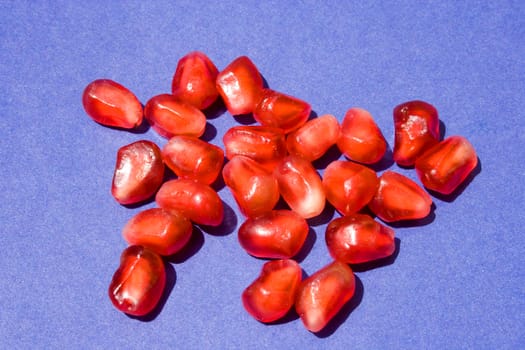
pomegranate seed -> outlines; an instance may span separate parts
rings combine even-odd
[[[281,129],[271,127],[259,126],[237,126],[229,129],[223,136],[223,142],[225,146],[225,153],[227,158],[230,159],[237,155],[242,155],[251,158],[256,161],[267,169],[272,170],[279,161],[287,155],[285,140],[285,136]]]
[[[415,165],[416,171],[421,181],[426,188],[444,194],[450,194],[460,185],[477,165],[477,156],[473,147],[468,140],[460,136],[451,136],[443,141],[424,152],[416,161]]]
[[[141,245],[163,256],[171,255],[179,251],[190,240],[192,232],[192,226],[190,221],[181,214],[174,211],[170,213],[160,208],[152,208],[140,212],[131,219],[128,222],[124,227],[122,233],[125,240],[131,245]]]
[[[170,212],[174,211],[181,213],[195,223],[200,225],[213,226],[217,226],[222,223],[224,212],[224,208],[222,202],[217,193],[210,186],[193,180],[185,179],[176,179],[165,182],[160,188],[156,196],[156,201],[158,206]]]
[[[280,192],[283,198],[293,211],[305,218],[311,218],[320,214],[323,210],[325,206],[325,194],[322,182],[320,177],[311,163],[297,156],[288,156],[281,161],[274,170],[274,175],[278,183]]]
[[[241,225],[238,231],[238,239],[240,244],[250,255],[261,258],[271,258],[284,259],[293,257],[300,251],[308,235],[309,227],[304,218],[289,210],[273,210],[255,218],[249,218]]]
[[[106,126],[117,127],[127,129],[135,128],[142,123],[143,115],[143,109],[141,104],[137,98],[129,89],[114,81],[107,79],[99,79],[88,84],[83,93],[82,100],[83,106],[87,114],[96,122]]]
[[[175,135],[184,135],[198,137],[204,134],[206,123],[206,117],[201,111],[192,105],[178,100],[173,95],[165,94],[161,94],[150,99],[146,104],[144,111],[145,116],[152,128],[160,135],[166,138],[170,138]]]
[[[111,191],[114,198],[121,204],[132,204],[140,202],[153,196],[163,181],[164,171],[164,164],[162,161],[161,151],[157,145],[150,141],[145,140],[141,140],[122,147],[117,151],[117,159],[113,178]]]
[[[192,105],[198,109],[202,110],[210,106],[218,98],[218,92],[215,84],[218,73],[218,69],[210,59],[202,52],[195,51],[188,54],[179,60],[172,82],[172,94],[178,99]]]
[[[223,70],[218,74],[216,82],[217,89],[223,100],[229,113],[233,115],[238,115],[252,113],[260,97],[263,87],[263,80],[257,68],[249,58],[245,56],[240,56],[232,62]]]
[[[345,263],[354,264],[364,263],[389,256],[395,251],[394,231],[390,228],[385,226],[375,221],[369,215],[355,214],[335,219],[329,223],[326,230],[325,239],[330,254],[334,259],[339,260]]]
[[[329,322],[352,297],[355,291],[355,278],[352,269],[344,263],[339,261],[334,261],[301,282],[297,292],[295,307],[296,311],[300,317],[306,329],[312,332],[317,332],[323,329]]]
[[[340,136],[340,126],[336,118],[332,115],[326,114],[308,121],[298,129],[288,134],[286,140],[287,149],[290,154],[299,156],[309,161],[313,161],[323,156],[328,150],[332,146],[336,143]]]
[[[341,126],[341,136],[337,143],[338,147],[343,154],[350,159],[361,163],[370,164],[378,162],[384,155],[387,149],[387,145],[383,135],[369,112],[360,108],[350,108],[346,113]]]
[[[394,108],[393,114],[395,129],[395,138],[393,154],[394,161],[401,166],[410,166],[414,165],[416,158],[424,152],[424,151],[438,142],[440,137],[439,130],[439,122],[438,113],[434,106],[422,101],[410,101],[399,105]]]
[[[123,252],[120,259],[120,265],[114,274],[108,290],[109,297],[115,307],[119,310],[125,313],[136,316],[143,316],[151,312],[158,303],[164,291],[166,280],[166,273],[164,263],[159,255],[141,246],[129,246]]]
[[[194,137],[181,135],[172,137],[162,149],[162,156],[165,163],[178,177],[182,178],[195,180],[207,184],[213,183],[217,178],[221,171],[224,160],[224,153],[221,148]]]
[[[234,156],[224,167],[222,172],[225,183],[229,188],[233,195],[243,215],[250,217],[258,216],[272,210],[278,201],[280,196],[278,185],[276,180],[273,175],[255,161],[250,158],[243,156]]]
[[[391,222],[403,220],[407,220],[420,219],[426,217],[430,212],[432,200],[428,194],[416,183],[410,179],[398,173],[391,171],[386,171],[379,177],[379,186],[375,195],[368,205],[371,210],[382,220],[386,222]]]
[[[357,212],[367,205],[374,196],[379,186],[379,181],[376,172],[363,165],[348,161],[338,160],[330,163],[325,170],[323,176],[322,180],[327,200],[343,215],[348,215]]]
[[[293,260],[287,259],[285,260],[277,260],[266,262],[263,266],[259,276],[243,291],[242,296],[243,306],[250,315],[261,322],[270,322],[275,321],[285,316],[294,304],[295,296],[302,277],[302,272],[300,266]]]
[[[280,128],[286,133],[287,133],[296,129],[303,125],[307,120],[311,112],[311,108],[309,104],[301,100],[270,89],[264,89],[261,95],[261,99],[256,106],[253,112],[254,117],[261,125]]]

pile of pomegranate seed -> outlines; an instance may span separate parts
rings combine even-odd
[[[130,246],[122,253],[120,264],[110,284],[109,296],[116,309],[131,315],[145,316],[158,304],[166,284],[165,257],[177,253],[190,241],[193,225],[219,226],[225,217],[221,197],[211,186],[221,174],[245,218],[238,231],[239,245],[251,256],[271,260],[265,263],[260,274],[242,293],[242,302],[247,312],[260,322],[272,322],[284,317],[293,307],[310,332],[321,331],[353,296],[355,289],[355,277],[350,265],[365,263],[391,256],[395,250],[395,234],[392,228],[373,219],[371,212],[385,223],[425,218],[430,212],[433,198],[419,185],[401,174],[388,170],[379,175],[369,166],[383,159],[388,146],[382,133],[369,112],[359,108],[349,108],[341,124],[330,114],[310,119],[311,106],[298,98],[264,87],[263,79],[254,63],[246,56],[239,57],[221,71],[202,52],[191,52],[179,61],[172,82],[172,94],[160,94],[147,101],[144,108],[132,92],[122,85],[107,79],[95,80],[85,88],[82,101],[87,114],[99,124],[125,129],[137,128],[145,119],[157,133],[168,140],[162,149],[151,141],[143,140],[124,146],[118,151],[111,192],[117,202],[124,205],[139,204],[154,197],[158,207],[145,210],[132,217],[121,232]],[[424,101],[409,101],[395,107],[393,113],[395,132],[393,160],[402,167],[414,167],[423,186],[431,191],[447,195],[453,193],[478,164],[474,147],[462,136],[453,136],[441,141],[437,109]],[[309,231],[307,220],[323,213],[327,200],[342,216],[332,220],[326,228],[325,241],[333,261],[302,281],[302,268],[294,259],[302,249]],[[201,139],[207,122],[203,112],[220,98],[231,115],[251,115],[260,125],[234,126],[223,135],[224,150]],[[322,178],[312,164],[335,145],[347,159],[332,161],[326,168]],[[176,179],[165,181],[166,166],[176,175]],[[290,209],[275,209],[281,197]]]

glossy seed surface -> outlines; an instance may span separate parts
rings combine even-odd
[[[173,211],[180,212],[194,223],[207,226],[217,226],[221,224],[224,216],[224,209],[223,204],[216,191],[207,185],[194,180],[184,179],[176,179],[165,182],[160,188],[156,196],[156,201],[158,206],[168,211]]]
[[[83,106],[87,114],[95,121],[106,126],[130,129],[137,127],[142,123],[143,117],[143,109],[141,103],[133,93],[126,87],[110,79],[98,79],[87,85],[83,93],[82,100]]]
[[[316,272],[306,279],[302,281],[299,287],[296,298],[295,307],[297,313],[300,317],[306,329],[312,332],[319,332],[330,322],[341,309],[352,297],[355,291],[355,277],[351,268],[345,263],[338,261],[334,261]]]
[[[172,93],[175,98],[190,104],[201,110],[205,109],[215,102],[218,97],[218,92],[216,86],[216,80],[218,73],[218,69],[208,56],[202,52],[196,51],[189,53],[180,59],[177,65],[172,82]]]
[[[282,259],[291,258],[297,254],[303,246],[308,234],[309,227],[305,219],[294,212],[289,210],[274,210],[257,217],[248,219],[240,227],[238,233],[238,239],[241,246],[250,254],[256,257],[263,258],[278,258]]]
[[[421,181],[426,188],[444,194],[450,194],[456,190],[476,167],[478,162],[476,151],[470,142],[465,138],[461,136],[451,136],[443,141],[424,152],[416,161],[415,166],[416,171]]]
[[[350,264],[356,264],[368,262],[390,256],[395,250],[394,231],[390,228],[377,222],[367,215],[359,214],[353,214],[335,219],[329,223],[326,230],[325,239],[330,255],[335,259]]]
[[[222,171],[224,182],[231,192],[243,215],[247,217],[257,217],[272,210],[278,202],[280,195],[277,181],[272,174],[262,166],[252,159],[244,156],[234,156],[224,167]]]
[[[179,178],[195,180],[209,185],[215,181],[220,173],[224,162],[224,154],[222,149],[214,145],[195,137],[181,135],[172,137],[162,149],[162,157],[165,163]]]
[[[296,293],[302,277],[302,271],[298,263],[293,260],[287,259],[270,261],[264,264],[259,276],[242,292],[242,302],[245,309],[250,315],[261,322],[273,322],[285,316],[294,304]]]
[[[162,183],[165,169],[160,148],[153,142],[146,140],[141,140],[119,148],[117,154],[117,158],[112,183],[111,192],[113,196],[119,203],[124,205],[138,203],[152,197]]]
[[[130,315],[137,316],[142,316],[146,315],[152,311],[158,303],[164,291],[166,283],[166,272],[164,264],[159,255],[141,246],[134,245],[127,248],[123,251],[120,260],[120,264],[113,276],[108,291],[109,297],[114,306],[119,310]]]
[[[191,237],[193,228],[190,221],[180,213],[174,211],[168,212],[161,208],[151,208],[140,212],[130,219],[123,228],[122,233],[125,240],[131,245],[141,245],[151,250],[160,255],[166,256],[174,254],[184,247]]]
[[[392,171],[386,171],[380,176],[378,190],[368,205],[371,210],[382,220],[386,222],[421,219],[427,216],[430,212],[432,203],[432,199],[426,191],[414,181],[403,175]]]

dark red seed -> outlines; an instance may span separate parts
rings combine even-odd
[[[122,234],[125,240],[131,245],[141,245],[163,256],[171,255],[179,251],[190,240],[192,233],[192,226],[190,221],[180,213],[174,211],[168,212],[161,208],[152,208],[140,212],[130,219],[123,229]]]
[[[122,147],[118,150],[116,164],[113,178],[111,191],[114,198],[121,204],[134,204],[148,199],[153,196],[163,181],[164,172],[165,168],[162,159],[161,151],[155,143],[147,140],[142,140]]]
[[[455,191],[458,187],[467,177],[477,165],[477,156],[474,148],[466,138],[459,136],[451,136],[443,141],[424,152],[416,161],[415,167],[418,175],[424,186],[429,189],[444,194],[449,194]]]
[[[142,123],[143,115],[143,109],[141,103],[137,98],[129,89],[114,81],[107,79],[100,79],[92,82],[86,87],[83,93],[82,100],[83,105],[86,112],[93,120],[103,125],[108,126],[129,129],[135,128]]]
[[[164,264],[159,255],[141,246],[134,245],[129,247],[123,251],[120,260],[120,265],[114,274],[108,290],[109,297],[114,306],[119,310],[125,313],[136,316],[144,316],[151,312],[159,302],[164,290],[166,283],[166,272]]]
[[[403,220],[410,220],[425,218],[430,212],[432,200],[428,193],[416,183],[407,177],[392,171],[386,171],[380,176],[378,190],[368,205],[371,210],[382,220],[386,222],[391,222]]]
[[[367,215],[356,214],[342,217],[335,219],[329,223],[326,230],[325,239],[330,255],[336,260],[351,264],[356,264],[368,262],[389,256],[395,251],[394,230],[377,222]]]
[[[242,293],[242,298],[243,306],[250,315],[261,322],[272,322],[284,317],[294,304],[296,292],[301,281],[302,273],[300,266],[293,260],[287,259],[270,261],[264,264],[260,274]]]
[[[238,233],[239,244],[251,255],[261,258],[273,258],[284,259],[293,257],[300,251],[308,235],[309,227],[304,218],[289,210],[274,210],[254,218],[249,218],[240,227]]]
[[[194,180],[184,179],[174,179],[166,182],[162,185],[157,193],[156,198],[157,205],[165,210],[179,212],[197,224],[209,226],[218,226],[222,223],[224,214],[224,208],[221,200],[216,191],[207,185]]]
[[[398,164],[404,166],[410,166],[414,165],[416,159],[420,155],[427,149],[438,143],[440,138],[438,113],[434,106],[428,103],[421,101],[410,101],[399,105],[394,108],[393,115],[395,130],[395,139],[393,153],[394,161]]]
[[[311,111],[310,105],[306,102],[294,97],[269,89],[264,89],[261,95],[261,99],[256,106],[253,112],[254,117],[261,125],[280,128],[286,133],[288,133],[302,126],[307,120]]]
[[[189,53],[179,60],[172,82],[172,94],[178,99],[192,105],[198,109],[202,110],[210,106],[218,98],[218,92],[216,86],[216,80],[218,73],[218,69],[207,55],[201,52],[195,51]]]
[[[334,261],[301,282],[297,294],[295,305],[296,312],[300,317],[306,329],[312,332],[317,332],[323,329],[352,297],[355,291],[355,277],[350,267],[345,263],[338,261]]]

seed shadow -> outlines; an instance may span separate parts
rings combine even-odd
[[[267,79],[261,74],[259,75],[261,76],[263,83],[263,88],[266,89],[270,89]]]
[[[420,219],[408,220],[404,220],[393,222],[384,222],[389,226],[390,226],[394,228],[404,228],[424,226],[431,224],[435,219],[436,218],[435,211],[436,207],[435,203],[432,203],[429,214],[425,217]]]
[[[182,263],[186,261],[197,253],[201,249],[204,244],[205,239],[203,233],[199,228],[194,225],[191,237],[187,244],[178,252],[167,257],[166,256],[166,260],[171,263],[178,264]]]
[[[443,120],[439,119],[439,139],[440,141],[444,139],[446,132],[446,126]]]
[[[233,117],[237,123],[241,124],[242,125],[249,125],[256,124],[257,122],[253,116],[253,114],[251,113],[246,114],[234,115]]]
[[[326,151],[324,155],[316,160],[315,159],[312,163],[315,169],[319,170],[324,169],[331,163],[336,160],[340,159],[342,154],[336,144],[334,144]]]
[[[316,111],[312,110],[311,110],[308,117],[307,122],[318,117],[318,113]]]
[[[168,263],[164,263],[165,267],[166,275],[166,284],[162,295],[158,303],[152,311],[147,314],[143,316],[135,316],[126,314],[129,318],[138,320],[144,322],[150,322],[154,320],[160,313],[164,307],[165,304],[168,299],[175,284],[177,279],[175,270],[172,265]]]
[[[276,210],[291,210],[291,209],[282,196],[280,196],[278,201],[274,207],[273,209]]]
[[[217,226],[213,226],[199,225],[199,227],[202,231],[214,236],[225,236],[230,234],[234,231],[238,224],[238,220],[235,212],[226,202],[222,201],[224,210],[224,215],[223,220],[221,224]]]
[[[218,175],[214,182],[210,185],[216,192],[218,192],[224,188],[225,187],[226,187],[224,179],[222,175],[222,170]],[[222,168],[224,168],[224,166],[227,162],[229,160],[225,159],[224,158],[224,162]]]
[[[202,111],[205,115],[207,120],[208,119],[215,119],[219,117],[225,113],[227,109],[221,97],[219,96],[211,105]]]
[[[294,307],[292,304],[292,306],[288,312],[282,317],[277,320],[271,322],[265,323],[263,323],[269,326],[280,325],[284,324],[289,323],[298,319],[300,317],[299,316],[296,312]]]
[[[143,117],[141,122],[142,123],[137,126],[132,128],[125,128],[114,126],[109,126],[96,122],[100,125],[107,128],[119,131],[123,131],[128,132],[134,134],[143,134],[147,132],[150,128],[150,125],[147,120]],[[143,104],[142,107],[144,108]]]
[[[206,125],[205,130],[203,134],[200,138],[204,141],[209,142],[214,139],[217,135],[217,131],[216,127],[212,124],[208,122],[206,122]]]
[[[449,203],[455,201],[474,179],[477,175],[481,173],[482,169],[481,161],[478,156],[477,163],[476,167],[472,170],[465,180],[450,194],[446,195],[429,189],[426,189],[429,194],[438,199],[445,202]]]
[[[314,245],[317,239],[317,233],[310,227],[305,241],[302,247],[298,253],[294,256],[294,260],[295,260],[300,263],[301,262],[308,256]]]
[[[136,203],[126,204],[120,204],[124,207],[128,209],[135,209],[145,206],[154,202],[155,200],[155,195],[152,195],[152,196],[146,199]]]
[[[384,155],[383,156],[378,162],[373,164],[367,165],[369,167],[376,172],[380,172],[386,170],[391,167],[394,163],[393,154],[391,147],[387,143],[387,148]]]
[[[357,264],[352,264],[351,267],[354,272],[363,272],[379,268],[388,266],[393,264],[397,258],[399,254],[401,241],[397,236],[394,240],[395,246],[394,252],[390,256],[380,259],[369,262]]]
[[[332,220],[334,216],[335,212],[335,208],[327,201],[326,200],[325,205],[325,206],[322,212],[318,215],[312,218],[307,219],[308,224],[311,226],[318,226],[326,224]]]
[[[325,338],[329,337],[346,321],[349,316],[357,307],[361,302],[363,297],[364,291],[363,285],[359,277],[354,275],[355,277],[355,291],[353,296],[341,309],[335,316],[323,329],[318,332],[312,333],[319,338]]]

